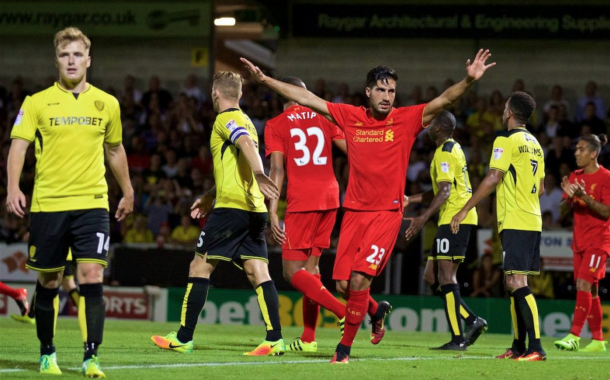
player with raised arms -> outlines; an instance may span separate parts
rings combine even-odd
[[[406,174],[411,148],[418,135],[439,112],[455,103],[495,63],[485,64],[490,56],[489,51],[480,49],[473,62],[466,61],[467,77],[451,87],[429,103],[409,107],[393,108],[398,76],[390,67],[379,66],[369,71],[366,80],[366,94],[369,99],[369,108],[327,102],[303,88],[272,79],[246,59],[241,59],[254,78],[286,98],[311,109],[333,121],[345,132],[348,149],[349,183],[343,206],[346,210],[341,229],[341,234],[332,278],[337,281],[337,289],[347,301],[346,310],[345,332],[330,363],[348,363],[353,340],[367,313],[373,316],[371,320],[372,326],[371,343],[378,344],[385,332],[384,319],[391,309],[387,302],[377,304],[370,295],[370,286],[373,278],[380,275],[392,252],[402,221]]]

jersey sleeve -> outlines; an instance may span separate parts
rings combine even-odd
[[[506,173],[508,170],[511,163],[512,148],[512,144],[510,139],[504,136],[500,136],[495,139],[493,146],[492,156],[489,165],[490,169],[494,169],[499,170]]]
[[[264,136],[265,146],[265,154],[268,158],[273,152],[279,152],[285,154],[285,150],[283,142],[278,130],[275,124],[270,121],[266,124]]]
[[[417,105],[404,107],[403,106],[401,116],[411,131],[413,135],[417,135],[424,129],[425,129],[430,125],[423,125],[423,113],[427,103]]]
[[[116,102],[114,111],[107,125],[105,134],[104,143],[114,146],[119,145],[122,141],[122,126],[120,114],[120,105]]]
[[[436,183],[445,182],[453,183],[455,178],[454,170],[456,170],[455,165],[455,161],[452,154],[449,152],[441,151],[437,153],[438,157],[435,157],[434,161],[433,161],[436,166],[436,171],[437,175],[435,179]]]
[[[321,118],[321,123],[324,125],[330,136],[332,141],[337,140],[345,140],[345,135],[343,131],[335,124],[329,121],[325,118],[323,116],[319,116],[320,120]]]
[[[230,140],[232,144],[235,144],[239,138],[244,135],[250,135],[245,127],[245,121],[239,118],[230,118],[219,118],[219,122],[215,123],[214,127],[217,133],[225,140]]]
[[[341,130],[345,130],[348,121],[349,115],[352,111],[352,109],[358,109],[355,107],[350,105],[337,103],[327,102],[327,107],[331,116],[337,124],[337,125]]]
[[[31,96],[27,96],[23,103],[21,108],[15,120],[13,128],[11,132],[11,139],[19,138],[30,142],[34,141],[37,129],[38,129],[38,122],[37,111]]]

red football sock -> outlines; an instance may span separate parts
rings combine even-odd
[[[307,343],[315,341],[315,335],[317,324],[318,317],[320,310],[320,306],[305,295],[303,298],[303,303],[302,307],[303,311],[303,316],[304,330],[300,340]],[[319,279],[322,277],[318,274],[313,276]]]
[[[591,331],[592,335],[592,339],[602,341],[604,337],[603,338],[602,325],[603,313],[601,307],[601,301],[599,297],[594,297],[596,298],[592,298],[590,311],[588,317],[589,327]]]
[[[335,298],[324,286],[321,282],[319,277],[314,276],[305,270],[299,270],[292,276],[292,286],[303,294],[308,298],[324,308],[329,310],[335,314],[341,320],[345,316],[345,305]]]
[[[368,307],[368,315],[371,317],[375,317],[378,308],[378,304],[370,295],[368,301],[369,302]]]
[[[0,294],[4,294],[14,299],[18,297],[19,297],[20,294],[18,290],[11,287],[1,282],[0,283]]]
[[[579,337],[589,314],[591,308],[592,300],[592,296],[590,292],[581,291],[577,291],[576,303],[573,320],[571,332],[570,333]]]
[[[343,345],[351,347],[355,337],[366,315],[369,304],[369,289],[358,291],[350,290],[350,295],[346,307],[346,317],[344,334],[340,342]]]

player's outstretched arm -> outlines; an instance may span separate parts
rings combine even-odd
[[[210,190],[201,196],[200,198],[195,201],[191,207],[191,217],[194,219],[199,219],[205,217],[212,209],[214,205],[216,196],[216,188],[214,185]]]
[[[439,96],[428,103],[424,110],[423,117],[424,126],[430,123],[438,113],[454,104],[469,90],[471,86],[483,76],[487,69],[496,65],[495,63],[486,64],[487,60],[491,57],[491,53],[487,50],[480,49],[472,62],[468,58],[466,65],[467,76],[461,81],[448,88]]]
[[[435,214],[436,214],[441,207],[450,196],[451,192],[451,183],[447,182],[438,182],[439,190],[432,200],[430,205],[426,211],[421,215],[417,217],[404,218],[411,221],[409,228],[405,231],[405,238],[408,240],[418,234],[428,220]],[[409,199],[410,203],[417,203],[418,200],[420,204],[424,197],[429,197],[430,191],[425,193],[416,195]],[[415,201],[411,200],[415,197]]]
[[[260,69],[245,58],[240,58],[240,59],[255,80],[267,86],[274,91],[286,98],[306,107],[309,107],[321,115],[334,122],[328,108],[325,100],[320,98],[306,89],[276,80],[265,75]]]
[[[284,154],[280,152],[272,152],[271,155],[270,178],[277,185],[279,193],[281,194],[285,176],[284,159]],[[279,199],[271,199],[269,208],[270,222],[271,229],[274,240],[280,244],[285,243],[285,231],[280,227],[279,218],[277,214]]]
[[[26,199],[22,191],[20,190],[19,183],[24,163],[26,152],[29,145],[28,141],[21,139],[13,139],[11,145],[9,152],[7,169],[8,181],[6,206],[9,213],[12,213],[21,218],[25,215]]]
[[[279,198],[279,191],[277,186],[269,177],[265,175],[263,165],[256,146],[250,136],[245,134],[238,137],[236,144],[237,148],[241,151],[252,170],[257,181],[261,191],[266,198],[273,199]]]
[[[490,169],[488,173],[481,183],[476,191],[463,208],[451,219],[451,229],[454,234],[458,233],[460,224],[466,217],[469,211],[474,207],[482,200],[490,194],[502,180],[505,172],[495,169]]]
[[[610,218],[610,206],[595,200],[586,193],[586,189],[584,180],[581,180],[579,184],[578,179],[571,187],[574,196],[578,197],[592,210],[599,215],[606,219]]]
[[[134,199],[134,191],[130,180],[126,154],[122,144],[112,146],[112,145],[105,144],[106,156],[110,167],[121,188],[124,197],[120,201],[115,216],[118,222],[122,220],[133,211]]]

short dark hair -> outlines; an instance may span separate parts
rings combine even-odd
[[[581,141],[585,141],[590,151],[595,151],[599,155],[602,146],[606,145],[608,141],[608,138],[606,134],[595,135],[591,134],[586,134],[580,138]]]
[[[305,84],[300,78],[294,77],[285,77],[280,79],[281,82],[287,83],[298,87],[307,88]],[[289,100],[280,95],[279,99],[282,105],[286,104]]]
[[[511,94],[508,103],[509,109],[511,110],[516,121],[520,123],[525,125],[534,113],[536,107],[536,103],[532,96],[524,92],[517,91]]]
[[[380,79],[382,83],[387,84],[389,79],[393,79],[394,81],[398,81],[398,76],[395,71],[391,68],[386,66],[377,66],[369,71],[367,75],[366,82],[366,86],[370,88],[374,87]]]
[[[440,127],[442,132],[450,136],[452,135],[455,129],[456,125],[456,119],[454,115],[449,111],[443,110],[433,119],[431,124],[438,124]]]

